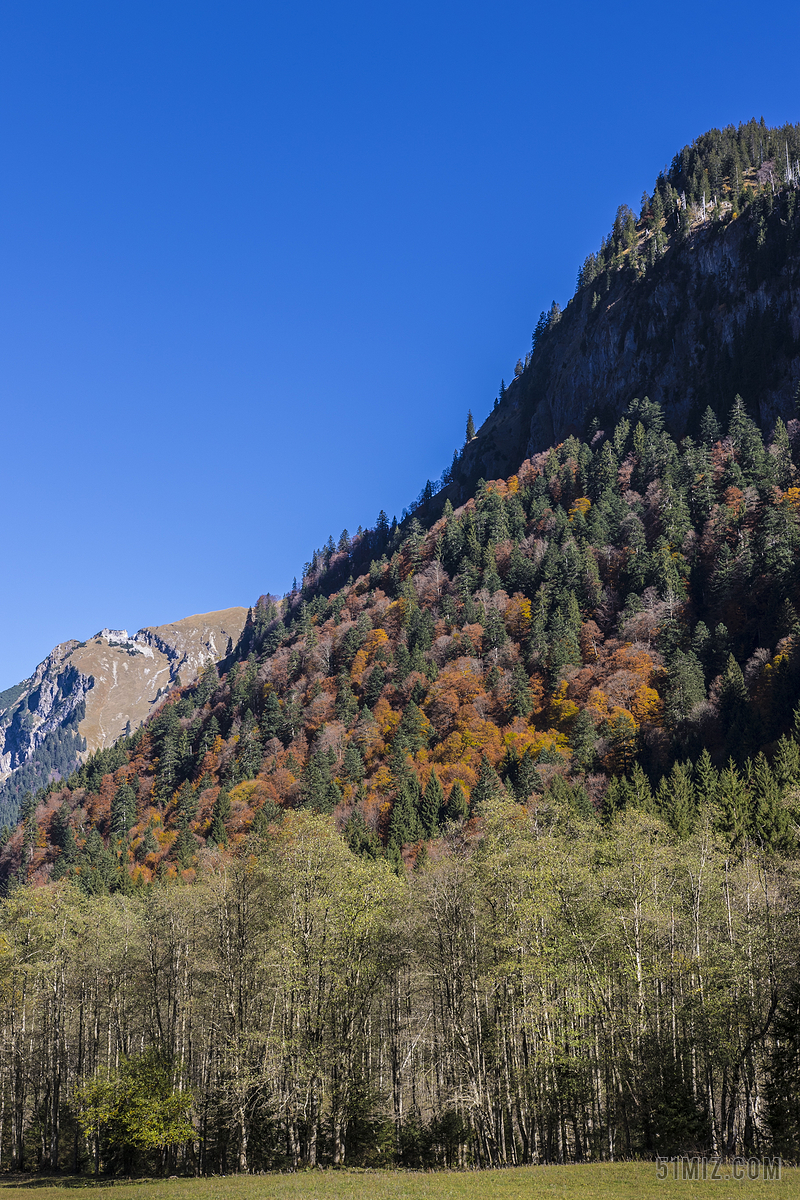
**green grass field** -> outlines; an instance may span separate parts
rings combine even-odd
[[[483,1172],[454,1173],[448,1172],[423,1173],[382,1171],[320,1171],[287,1175],[233,1176],[222,1178],[106,1183],[95,1184],[86,1178],[69,1178],[54,1184],[52,1179],[9,1179],[0,1183],[0,1200],[25,1197],[29,1200],[64,1200],[64,1191],[87,1190],[95,1197],[108,1197],[117,1200],[263,1200],[618,1200],[638,1200],[706,1196],[721,1200],[800,1200],[800,1169],[784,1168],[782,1181],[658,1180],[654,1163],[533,1167]]]

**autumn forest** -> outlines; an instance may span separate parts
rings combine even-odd
[[[737,393],[718,412],[707,406],[680,437],[660,405],[641,395],[611,421],[600,400],[580,433],[524,458],[511,476],[465,485],[458,462],[397,522],[381,512],[372,528],[328,539],[286,597],[263,595],[251,609],[239,644],[191,684],[174,688],[148,723],[24,800],[18,827],[5,829],[0,857],[0,1157],[14,1168],[213,1173],[319,1165],[491,1166],[690,1153],[800,1155],[800,413],[763,421]],[[672,167],[692,181],[676,214],[726,193],[755,220],[775,203],[794,232],[795,141],[760,180],[738,140],[705,146]],[[578,282],[591,291],[603,273],[632,269],[613,239]],[[640,226],[670,230],[657,189],[644,205]],[[674,237],[692,236],[676,217]]]

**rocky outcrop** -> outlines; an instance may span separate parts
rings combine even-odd
[[[178,678],[184,685],[195,679],[209,662],[216,662],[226,654],[229,641],[236,643],[244,627],[247,609],[240,607],[194,616],[162,626],[142,629],[132,636],[125,630],[104,629],[84,643],[73,640],[58,645],[19,689],[13,689],[13,701],[0,711],[0,781],[5,779],[34,757],[48,735],[61,728],[74,727],[87,753],[111,745],[127,730],[139,726]]]
[[[30,758],[51,731],[67,724],[84,702],[93,685],[93,679],[81,671],[71,660],[72,653],[80,644],[75,641],[68,641],[57,646],[36,669],[17,700],[0,714],[0,779],[4,778]]]
[[[756,203],[742,217],[699,224],[685,239],[675,235],[665,254],[639,278],[628,267],[608,272],[578,292],[561,315],[541,336],[529,364],[513,382],[463,454],[453,499],[479,478],[507,477],[525,458],[573,434],[583,434],[592,415],[603,425],[612,425],[634,397],[647,396],[661,404],[673,434],[693,433],[707,405],[724,421],[738,392],[766,430],[778,416],[794,416],[794,396],[800,374],[800,198],[795,191],[777,197],[770,211]]]

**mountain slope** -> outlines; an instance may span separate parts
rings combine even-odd
[[[800,782],[791,713],[800,700],[800,424],[779,425],[768,445],[739,400],[724,438],[709,409],[701,441],[673,442],[657,404],[637,400],[608,437],[598,432],[590,445],[574,438],[523,463],[515,476],[480,486],[477,496],[424,529],[416,519],[386,534],[367,573],[327,596],[326,577],[341,575],[345,550],[332,555],[281,608],[263,599],[247,623],[224,680],[210,667],[196,686],[177,690],[146,728],[89,761],[65,789],[55,784],[26,818],[39,849],[21,827],[3,851],[3,871],[42,879],[65,871],[92,890],[198,869],[205,855],[299,806],[333,813],[360,852],[408,861],[450,821],[467,819],[498,788],[522,801],[550,791],[587,812],[635,805],[657,812],[678,831],[692,829],[699,803],[692,763],[702,759],[712,774],[737,764],[743,828],[774,846],[794,847],[797,830],[782,802]],[[757,800],[766,780],[771,788],[766,809]],[[676,788],[684,808],[672,807]]]

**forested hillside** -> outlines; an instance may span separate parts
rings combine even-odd
[[[691,436],[675,436],[660,405],[642,395],[611,423],[599,395],[582,429],[453,504],[453,475],[437,497],[429,486],[400,524],[386,517],[315,552],[289,596],[260,598],[229,657],[171,695],[145,726],[25,801],[21,826],[4,834],[0,1019],[5,1123],[0,1144],[15,1166],[102,1163],[106,1169],[248,1170],[322,1163],[482,1165],[702,1151],[800,1156],[800,845],[800,419],[759,422],[735,392],[721,412],[706,406]],[[793,174],[777,182],[775,209],[795,198]],[[157,1132],[127,1113],[158,1112]],[[680,167],[695,183],[702,157]]]

